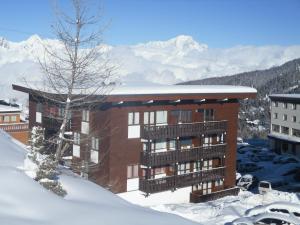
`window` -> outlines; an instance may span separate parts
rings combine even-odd
[[[204,182],[202,185],[203,195],[210,194],[212,190],[212,182]]]
[[[297,121],[296,116],[292,116],[292,122],[296,122]]]
[[[297,109],[297,104],[292,104],[292,109],[295,110]]]
[[[287,109],[288,108],[288,104],[287,103],[283,103],[283,108]]]
[[[89,122],[89,111],[87,110],[83,110],[82,113],[82,121]]]
[[[171,110],[171,115],[174,117],[175,121],[175,123],[191,123],[192,121],[192,111],[190,110],[173,110],[172,112]]]
[[[281,126],[281,133],[286,134],[288,135],[289,133],[289,127],[287,127]]]
[[[128,166],[127,167],[127,178],[129,179],[134,178],[138,178],[138,170],[139,166],[137,165],[130,165]]]
[[[74,132],[74,144],[79,145],[80,145],[80,133]]]
[[[210,136],[204,136],[202,139],[203,146],[208,146],[212,145],[213,138],[210,134]]]
[[[201,162],[200,161],[196,161],[195,163],[194,161],[194,172],[200,171],[201,169]]]
[[[222,186],[223,184],[223,179],[218,179],[220,180],[216,180],[215,183],[215,187]]]
[[[63,117],[65,112],[65,109],[63,107],[59,107],[58,110],[58,115],[59,117]]]
[[[138,125],[139,123],[139,112],[132,112],[128,113],[128,125]]]
[[[17,120],[17,116],[13,115],[12,117],[11,115],[11,122],[16,122]]]
[[[292,135],[298,137],[300,137],[300,130],[296,129],[292,129]]]
[[[274,103],[273,101],[273,106],[276,107],[278,107],[278,102],[276,100]]]
[[[10,116],[3,116],[3,122],[10,122]]]
[[[221,135],[217,135],[217,143],[221,144],[225,143],[225,137],[224,139],[225,135],[226,134],[219,134]]]
[[[157,150],[159,151],[163,151],[161,150],[165,151],[167,148],[167,142],[162,140],[159,140],[153,143],[152,144],[152,150],[157,151]]]
[[[274,113],[273,116],[274,119],[278,119],[278,113]]]
[[[211,160],[204,160],[203,163],[202,170],[207,170],[212,169],[212,167],[213,161]]]
[[[181,139],[180,142],[181,149],[189,149],[193,146],[192,141],[192,139],[190,138],[184,138],[186,139]]]
[[[90,158],[91,162],[96,163],[100,162],[99,161],[99,139],[94,137],[92,137],[91,140],[91,147]]]
[[[280,132],[280,126],[275,124],[272,124],[272,131],[275,132]]]
[[[36,112],[43,112],[43,105],[41,103],[37,103],[36,106]]]
[[[287,121],[287,114],[284,114],[283,116],[283,120],[286,121]]]
[[[178,172],[179,176],[181,174],[189,173],[190,171],[190,163],[180,163],[182,164],[178,164]]]
[[[156,111],[156,124],[167,124],[167,111]]]
[[[213,121],[214,119],[214,110],[212,109],[204,109],[204,121]]]
[[[94,137],[92,137],[91,141],[91,145],[93,150],[97,150],[98,152],[99,148],[99,139]]]
[[[139,118],[139,112],[132,112],[128,113],[128,138],[138,138],[140,137],[140,133]]]
[[[155,117],[154,119],[155,113],[153,112],[144,112],[144,123],[145,125],[150,124],[155,124]]]

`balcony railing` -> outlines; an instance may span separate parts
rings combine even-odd
[[[5,131],[8,132],[13,132],[28,131],[29,127],[28,123],[14,123],[12,124],[0,124],[0,129]]]
[[[154,126],[144,125],[141,130],[141,138],[146,139],[154,139],[171,138],[182,137],[195,136],[199,136],[203,134],[215,134],[225,132],[227,128],[227,121],[210,121],[206,122],[188,123],[183,124],[167,125],[162,125]]]
[[[62,123],[63,119],[59,117],[43,116],[42,119],[42,123],[44,128],[53,130],[57,131],[59,130]],[[66,126],[66,128],[68,131],[71,127],[71,122],[69,121]]]
[[[233,195],[235,196],[239,194],[240,189],[236,187],[232,188],[219,191],[204,195],[200,195],[196,193],[190,193],[190,202],[195,203],[211,201],[227,196]]]
[[[202,159],[220,158],[224,156],[226,151],[226,144],[217,144],[219,145],[214,145],[202,147],[197,147],[188,149],[174,150],[164,152],[150,153],[144,152],[146,151],[141,152],[141,165],[149,166],[151,167],[169,165],[173,164],[177,162],[183,162],[196,161]]]
[[[223,167],[221,168],[217,168],[209,170],[204,170],[196,172],[183,174],[181,175],[167,176],[162,178],[156,179],[140,179],[139,182],[139,190],[140,190],[146,193],[155,193],[163,191],[170,190],[178,188],[186,187],[201,183],[202,182],[212,181],[223,178],[225,173],[225,168]]]

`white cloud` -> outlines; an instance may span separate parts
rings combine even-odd
[[[210,48],[206,44],[198,43],[189,36],[181,35],[166,41],[155,41],[129,46],[105,46],[105,50],[110,56],[113,62],[119,65],[118,74],[122,81],[127,84],[147,84],[151,83],[170,84],[185,81],[217,76],[229,75],[242,72],[268,68],[280,65],[290,60],[300,57],[300,45],[292,46],[236,46],[231,48],[221,49]],[[35,58],[42,54],[40,43],[44,41],[35,35],[25,41],[17,43],[2,40],[3,46],[0,45],[0,60],[1,94],[6,97],[12,93],[9,91],[12,83],[19,82],[20,76],[25,75],[37,79],[40,72],[37,63],[35,63]],[[55,40],[46,40],[47,42],[59,49],[59,43]]]

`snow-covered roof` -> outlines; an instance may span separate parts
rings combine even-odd
[[[242,86],[222,85],[161,85],[154,86],[120,86],[113,89],[108,95],[136,95],[159,94],[226,94],[253,93],[257,93],[256,89],[249,87]]]
[[[273,98],[276,99],[280,98],[281,99],[288,99],[286,100],[291,99],[296,100],[300,100],[300,94],[273,94],[269,96],[272,100]]]
[[[0,113],[3,112],[21,112],[21,109],[17,108],[18,107],[13,107],[4,105],[0,105]]]
[[[270,134],[269,133],[268,137],[273,138],[279,139],[292,142],[300,143],[300,138],[298,137],[291,136],[279,134],[272,134],[274,133]]]

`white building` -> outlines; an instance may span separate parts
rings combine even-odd
[[[271,100],[271,130],[269,136],[271,147],[273,149],[279,154],[286,153],[296,155],[300,158],[300,94],[275,94],[269,96]]]

